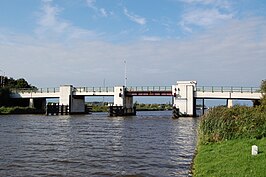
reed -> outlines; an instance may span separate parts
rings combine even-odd
[[[208,111],[208,113],[203,116],[201,121],[199,125],[198,133],[200,141],[198,142],[205,144],[212,142],[216,142],[235,139],[244,138],[254,138],[259,139],[266,136],[266,106],[249,107],[245,106],[235,106],[231,108],[221,107],[215,107]]]

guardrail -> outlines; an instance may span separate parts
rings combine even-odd
[[[172,91],[172,87],[170,86],[130,86],[132,87],[128,87],[127,86],[126,91],[130,92],[141,91],[139,92],[144,91],[170,91],[168,92]]]
[[[260,88],[258,87],[229,87],[225,86],[227,87],[219,86],[200,86],[202,87],[198,87],[197,86],[196,91],[201,92],[228,92],[235,93],[233,92],[240,93],[260,93]]]
[[[55,93],[60,92],[60,88],[58,87],[54,88],[35,88],[31,89],[33,88],[27,89],[28,88],[20,89],[11,89],[11,92],[14,93],[23,93],[21,94],[26,93]]]
[[[112,87],[75,87],[74,90],[76,92],[114,92],[114,88]]]

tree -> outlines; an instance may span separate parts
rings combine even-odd
[[[25,79],[21,78],[16,80],[12,78],[5,77],[1,80],[2,82],[4,78],[4,84],[1,84],[0,87],[0,107],[3,106],[10,106],[10,89],[13,88],[17,89],[21,88],[25,88],[36,89],[36,87],[35,86],[31,86]]]
[[[10,92],[8,88],[0,88],[0,107],[3,106],[7,106],[10,100],[10,95],[9,97],[10,93]]]
[[[263,95],[262,99],[260,100],[261,104],[266,106],[266,80],[262,80],[261,85],[261,91]]]
[[[12,78],[6,78],[5,83],[5,87],[10,88],[32,88],[32,89],[36,88],[35,86],[31,86],[24,78],[21,78],[16,80]]]

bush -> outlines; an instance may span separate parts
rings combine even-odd
[[[266,137],[266,107],[264,106],[251,107],[243,106],[236,106],[232,108],[228,108],[219,106],[221,107],[216,107],[211,109],[208,113],[203,116],[199,126],[199,134],[200,142],[202,143],[215,142],[233,139],[244,138],[259,138]]]
[[[42,113],[42,110],[38,110],[34,108],[26,107],[21,107],[15,106],[17,107],[0,107],[0,114],[37,114]]]

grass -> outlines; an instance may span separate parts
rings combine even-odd
[[[199,144],[197,150],[197,154],[194,160],[193,173],[194,177],[266,177],[266,137],[259,140],[255,139],[238,139],[220,142],[216,143],[204,144]],[[256,144],[259,148],[259,154],[255,156],[251,156],[251,146]]]
[[[200,143],[218,142],[223,141],[234,139],[245,138],[255,138],[259,139],[266,136],[266,106],[249,107],[245,106],[234,106],[233,108],[217,107],[212,109],[206,114],[202,118],[200,123],[199,132]]]
[[[266,106],[249,107],[243,106],[234,106],[233,108],[219,107],[213,108],[206,114],[201,119],[198,130],[198,139],[197,152],[193,162],[193,176],[196,177],[266,177]],[[251,146],[256,144],[259,148],[259,154],[255,156],[251,156]]]
[[[19,107],[15,106],[17,107],[0,107],[0,115],[15,114],[38,114],[43,112],[43,111],[35,109],[36,108],[23,107]]]

